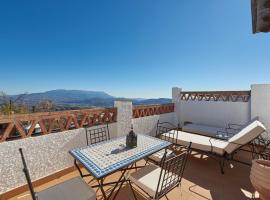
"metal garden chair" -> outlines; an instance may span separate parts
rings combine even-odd
[[[190,149],[191,143],[185,152],[184,152],[171,158],[166,160],[166,151],[159,167],[153,164],[146,166],[135,172],[130,175],[129,180],[129,184],[131,188],[134,198],[137,199],[135,192],[133,188],[132,183],[134,183],[138,188],[146,193],[150,199],[159,199],[167,195],[170,191],[179,186],[180,186],[187,160],[188,154],[190,154]]]
[[[23,171],[25,175],[31,195],[32,199],[35,200],[51,200],[55,199],[60,200],[94,200],[96,199],[96,195],[94,190],[81,178],[80,177],[76,177],[53,186],[39,192],[35,192],[32,184],[28,168],[27,167],[22,148],[19,149],[23,165]]]

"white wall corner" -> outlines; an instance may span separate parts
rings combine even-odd
[[[270,131],[270,84],[253,84],[255,85],[251,85],[251,119],[257,117],[259,117],[259,119],[266,127],[268,133],[268,137],[269,137]]]
[[[182,89],[177,87],[173,87],[172,90],[172,102],[174,103],[179,101],[180,100],[180,96],[179,96]]]
[[[177,124],[181,123],[181,101],[180,96],[182,89],[178,87],[173,87],[172,90],[172,102],[174,103],[175,109],[175,113],[174,111],[175,115],[174,120],[175,125],[179,125]]]
[[[117,137],[123,136],[129,133],[130,129],[131,129],[132,119],[132,112],[133,108],[132,103],[131,101],[116,101],[115,100],[114,105],[117,109]]]

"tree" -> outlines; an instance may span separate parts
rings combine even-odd
[[[41,101],[37,104],[33,110],[38,110],[36,111],[43,112],[50,111],[54,110],[54,105],[52,101],[50,100],[44,100],[46,101]]]
[[[24,104],[23,101],[22,101],[26,94],[19,95],[14,98],[10,97],[10,96],[3,92],[0,92],[0,113],[5,115],[9,115],[19,113],[28,113],[28,109],[27,105]]]

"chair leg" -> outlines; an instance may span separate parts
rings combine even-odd
[[[128,181],[133,194],[135,200],[137,200],[137,198],[135,192],[133,188],[130,180]]]
[[[224,157],[221,157],[219,161],[221,172],[223,175],[224,173],[224,167],[225,161]]]
[[[135,167],[135,171],[137,171],[137,165],[135,161],[134,165]]]
[[[145,165],[144,166],[148,165],[149,161],[147,160],[145,160]]]

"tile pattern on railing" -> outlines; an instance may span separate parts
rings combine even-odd
[[[248,102],[250,98],[251,92],[249,91],[216,91],[206,92],[186,91],[182,91],[180,94],[180,99],[184,101],[189,101],[187,100],[196,101],[194,100],[201,101],[220,101],[243,102]]]
[[[43,135],[55,132],[63,131],[71,129],[108,123],[116,122],[117,108],[103,108],[101,109],[87,109],[67,111],[51,112],[38,113],[28,114],[18,114],[7,116],[0,116],[0,142],[16,138],[23,138],[41,134]]]
[[[173,103],[171,104],[156,105],[140,106],[135,106],[133,109],[133,118],[138,118],[148,116],[154,115],[158,115],[166,113],[174,112],[174,105]]]

